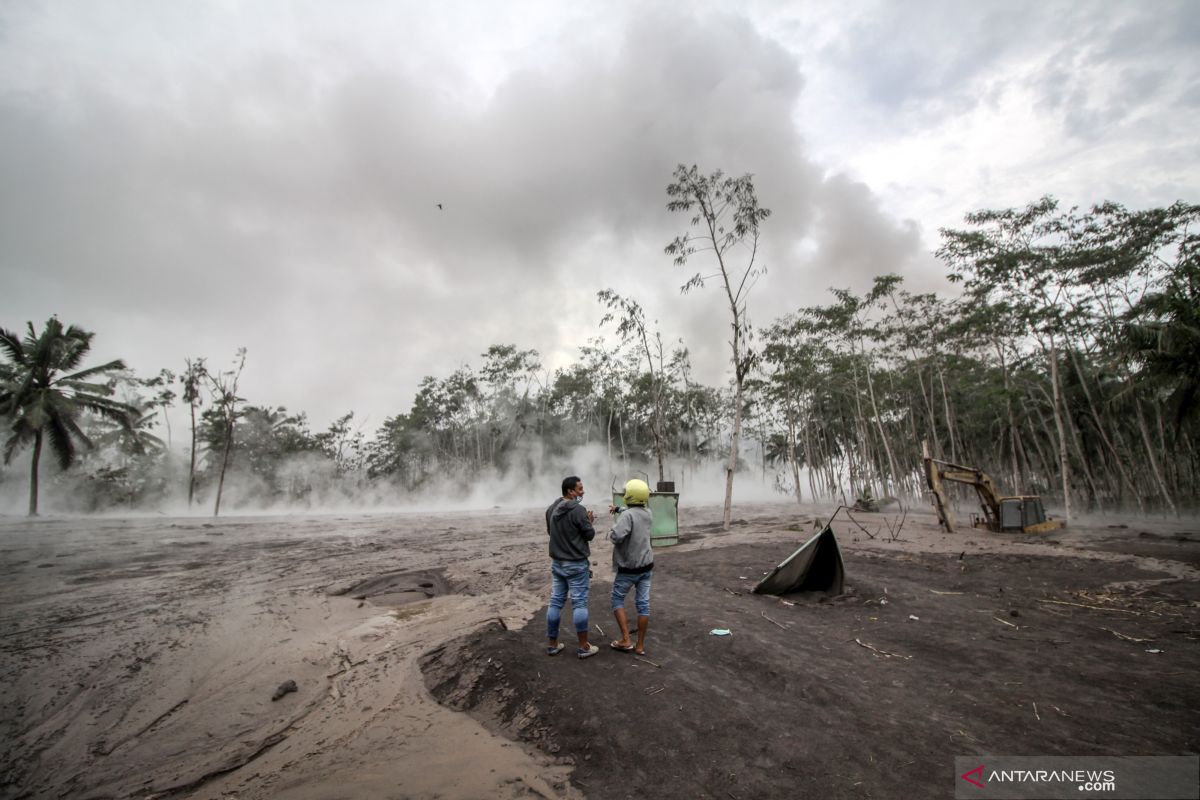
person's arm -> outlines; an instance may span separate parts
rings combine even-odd
[[[619,544],[629,537],[632,532],[632,514],[625,513],[618,516],[616,523],[613,527],[609,534],[609,540],[615,544]]]
[[[575,516],[577,525],[584,540],[589,542],[592,541],[595,535],[595,530],[591,520],[591,513],[584,510],[582,506],[576,506],[572,513]]]

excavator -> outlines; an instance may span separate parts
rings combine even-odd
[[[962,483],[974,487],[979,497],[983,515],[972,515],[972,526],[998,532],[1043,533],[1065,527],[1065,521],[1047,518],[1040,496],[1035,495],[1001,496],[993,479],[980,470],[931,458],[928,442],[922,442],[922,450],[924,469],[940,524],[949,532],[954,532],[952,516],[945,492],[944,482]]]

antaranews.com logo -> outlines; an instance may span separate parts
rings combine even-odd
[[[1062,798],[1109,798],[1113,800],[1200,800],[1200,756],[1171,757],[1027,756],[961,756],[955,758],[955,797],[961,800],[1056,800]]]
[[[1012,783],[1017,784],[1034,783],[1046,783],[1059,784],[1077,782],[1079,792],[1116,792],[1116,776],[1114,770],[1026,770],[1022,769],[1000,770],[988,770],[982,764],[964,773],[959,777],[980,788],[985,788],[984,780],[990,784]]]

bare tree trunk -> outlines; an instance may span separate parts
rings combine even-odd
[[[723,529],[728,531],[731,525],[732,511],[732,498],[734,479],[734,475],[737,465],[742,419],[742,404],[743,388],[741,378],[736,378],[735,403],[731,441],[731,450],[726,472],[726,479],[723,520]],[[734,349],[737,353],[737,336],[735,333],[735,342]],[[739,368],[735,365],[735,370]]]
[[[614,410],[610,405],[606,429],[607,445],[607,455],[609,472],[611,473],[613,469],[613,458],[612,447],[613,443],[612,426]]]
[[[890,480],[894,481],[899,473],[880,417],[872,380],[869,363],[864,365],[873,414],[886,456],[890,473]],[[889,496],[895,493],[890,485],[890,481],[884,479],[882,496]],[[865,359],[865,348],[863,348],[863,354]]]
[[[39,473],[40,458],[43,442],[43,434],[40,429],[35,432],[34,448],[31,461],[29,507],[28,516],[33,517],[38,515]]]
[[[1058,438],[1058,448],[1063,491],[1064,515],[1067,526],[1072,523],[1072,509],[1070,497],[1070,477],[1069,458],[1061,405],[1061,396],[1056,343],[1052,333],[1049,337],[1050,347],[1050,357],[1051,379],[1053,396],[1052,401],[1053,416]]]
[[[939,364],[937,368],[938,377],[940,382],[943,402],[943,409],[947,427],[947,432],[950,442],[951,461],[957,463],[959,459],[957,451],[957,444],[959,437],[955,435],[954,427],[948,395],[943,372]]]
[[[623,470],[627,475],[628,471],[628,461],[623,426],[623,415],[618,418],[618,430],[621,450],[622,466]]]
[[[1012,475],[1011,484],[1018,493],[1022,492],[1024,483],[1021,476],[1018,458],[1018,432],[1016,426],[1012,403],[1010,384],[1006,361],[1004,357],[1003,349],[998,339],[993,339],[1000,364],[1005,400],[1010,442]]]
[[[794,485],[794,491],[797,502],[803,503],[800,481],[799,468],[796,457],[795,450],[795,443],[796,435],[794,415],[794,410],[789,402],[787,409],[786,417],[787,427],[787,457],[792,469]]]
[[[191,442],[188,493],[188,504],[189,510],[193,503],[195,484],[196,458],[196,435],[195,402],[190,403],[191,425]]]
[[[1178,516],[1178,511],[1169,492],[1158,463],[1142,409],[1140,399],[1135,394],[1133,398],[1137,419],[1151,470],[1163,499],[1174,515]]]
[[[213,516],[218,517],[222,496],[223,486],[230,455],[233,436],[233,425],[231,420],[227,425],[226,437],[214,508]]]

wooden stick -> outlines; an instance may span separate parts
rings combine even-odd
[[[1019,629],[1019,626],[1002,619],[998,617],[993,616],[993,619],[1004,624],[1014,628]]]
[[[965,592],[947,591],[942,591],[934,590],[930,589],[931,592],[937,595],[963,595]]]
[[[605,634],[601,626],[597,623],[595,626],[600,636],[604,638]]]
[[[787,630],[789,626],[786,626],[780,623],[766,615],[765,612],[760,612],[762,617],[771,622],[782,629]]]
[[[646,658],[639,656],[635,656],[635,660],[641,661],[645,663],[649,664],[657,668],[661,669],[661,665],[654,662]]]
[[[850,507],[846,507],[846,516],[873,541],[877,537],[870,532],[862,525],[858,521],[854,519],[850,513]]]
[[[855,642],[861,646],[885,657],[898,657],[904,659],[911,659],[912,655],[904,655],[881,650],[856,638],[855,637]]]
[[[1150,638],[1138,638],[1126,635],[1110,629],[1101,627],[1100,630],[1110,633],[1122,640],[1137,643],[1153,642],[1156,639]]]
[[[1033,702],[1032,707],[1033,705],[1033,710],[1036,718],[1040,721],[1040,714],[1038,714],[1036,702]]]
[[[1112,611],[1137,615],[1145,615],[1141,612],[1114,608],[1108,608],[1071,602],[1046,599],[1037,599],[1038,602],[1049,603],[1053,604],[1071,606],[1103,611]]]

